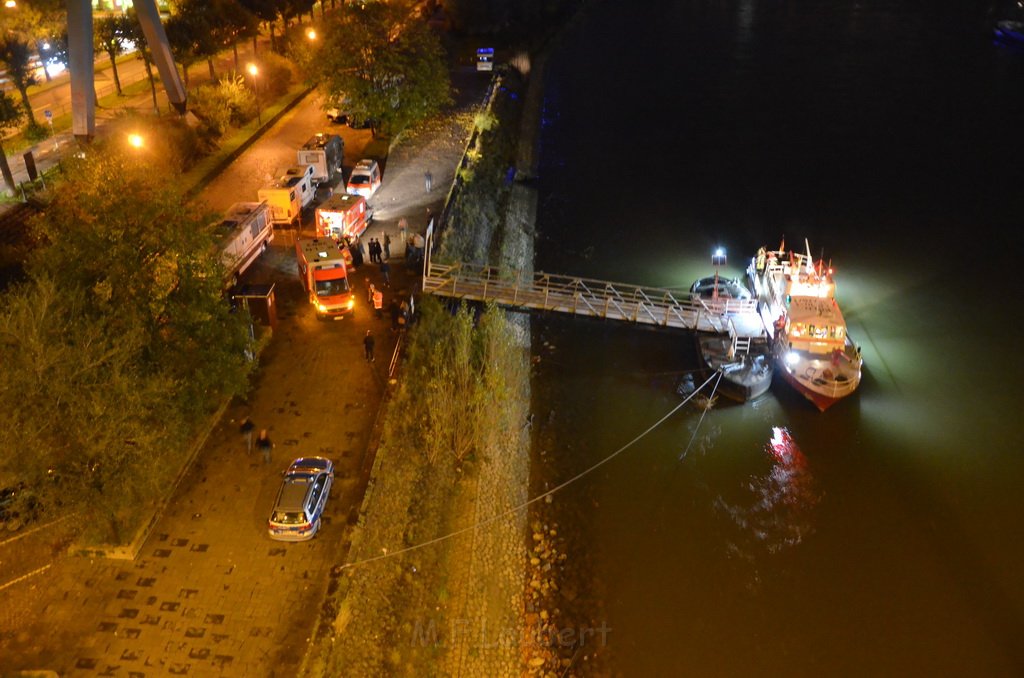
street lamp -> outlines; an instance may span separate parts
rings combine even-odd
[[[262,127],[262,122],[257,79],[258,71],[256,64],[250,62],[247,66],[248,72],[252,75],[254,86],[254,90],[259,126]]]
[[[136,149],[141,149],[144,145],[144,141],[143,137],[139,134],[135,133],[128,134],[128,141],[129,145]]]
[[[714,252],[712,256],[712,262],[715,267],[715,280],[713,292],[713,299],[717,300],[719,295],[718,293],[719,279],[719,267],[726,265],[726,253],[724,248],[719,247]]]
[[[307,36],[310,41],[315,41],[317,37],[316,31],[313,29],[309,29],[307,33]]]

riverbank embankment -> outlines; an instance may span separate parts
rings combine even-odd
[[[390,389],[369,488],[361,509],[346,565],[335,568],[303,672],[308,675],[518,675],[522,668],[526,515],[522,509],[529,481],[529,320],[495,309],[454,311],[432,298],[418,302],[419,321],[409,332],[406,357]],[[437,251],[452,260],[483,261],[496,265],[533,268],[532,216],[537,205],[531,189],[510,180],[510,159],[516,157],[525,79],[514,73],[500,76],[486,105],[476,115],[446,208]]]

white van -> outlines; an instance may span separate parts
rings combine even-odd
[[[374,194],[381,184],[381,174],[378,163],[374,160],[370,159],[364,159],[359,161],[353,169],[346,186],[347,193],[362,196],[368,199]]]

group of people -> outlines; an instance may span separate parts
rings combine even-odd
[[[240,431],[243,437],[245,443],[247,454],[252,454],[254,448],[259,451],[262,456],[264,465],[271,462],[272,451],[274,446],[271,440],[267,429],[261,429],[255,439],[253,435],[256,426],[248,416],[242,422],[240,426]]]
[[[390,259],[390,248],[391,240],[388,234],[384,233],[382,240],[370,238],[367,248],[371,263],[383,263],[385,259]]]

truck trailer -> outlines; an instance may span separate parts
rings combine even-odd
[[[273,234],[271,210],[267,202],[240,202],[232,205],[221,220],[214,228],[214,236],[221,253],[221,258],[225,271],[225,287],[233,286],[239,277],[266,248],[273,239]]]
[[[329,183],[335,175],[340,175],[342,171],[344,148],[344,140],[339,136],[320,132],[304,144],[298,152],[298,165],[309,165],[313,167],[312,182],[316,184]]]
[[[267,202],[271,206],[274,224],[299,224],[302,210],[314,200],[315,190],[312,183],[313,166],[309,165],[288,168],[285,173],[273,184],[258,191],[258,200]]]
[[[308,296],[310,302],[314,307],[318,318],[339,318],[354,310],[355,299],[349,283],[344,253],[339,245],[330,238],[296,239],[296,248],[298,272]]]

